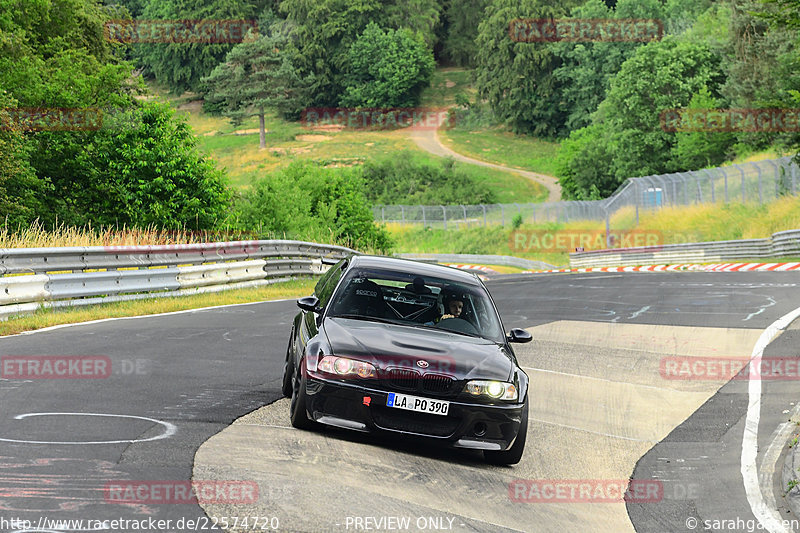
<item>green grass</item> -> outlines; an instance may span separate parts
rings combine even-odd
[[[532,171],[551,176],[555,176],[555,158],[559,149],[559,144],[540,140],[524,135],[517,135],[510,132],[495,128],[475,131],[466,131],[458,129],[440,130],[439,135],[441,142],[455,151],[473,158],[510,167]]]
[[[300,297],[310,295],[317,280],[309,278],[274,284],[256,288],[241,289],[189,296],[158,298],[95,305],[77,308],[55,309],[41,309],[31,315],[12,318],[0,323],[0,335],[8,335],[63,324],[76,323],[107,318],[124,317],[155,314],[222,305],[238,304]]]

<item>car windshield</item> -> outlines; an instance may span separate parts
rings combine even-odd
[[[409,326],[435,328],[460,334],[484,338],[496,342],[504,342],[504,332],[493,304],[486,290],[480,285],[460,283],[442,278],[418,276],[412,273],[373,269],[353,269],[346,277],[332,299],[328,317],[343,317],[395,323]]]

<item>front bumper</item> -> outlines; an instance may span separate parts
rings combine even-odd
[[[402,434],[430,438],[452,447],[502,451],[511,448],[519,430],[523,408],[523,404],[495,405],[471,403],[443,398],[433,398],[449,401],[450,407],[447,416],[422,413],[387,407],[388,391],[373,388],[362,382],[350,382],[330,380],[310,372],[307,377],[306,402],[309,418],[324,424],[363,432]],[[419,395],[419,394],[396,391],[405,394]]]

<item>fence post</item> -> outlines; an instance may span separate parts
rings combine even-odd
[[[480,206],[482,207],[483,213],[484,227],[488,226],[487,225],[486,208],[486,206],[482,204]]]
[[[729,195],[728,180],[727,173],[724,167],[719,167],[720,171],[723,173],[724,181],[725,203],[730,203],[729,199]]]
[[[425,207],[423,204],[422,207],[423,226],[423,230],[426,226],[426,220]]]
[[[382,223],[385,224],[385,206],[382,205],[381,207],[382,219]]]
[[[404,209],[404,205],[400,205],[401,211],[401,219],[403,224],[405,224],[405,218]]]
[[[463,205],[461,206],[463,211],[464,221],[465,225],[467,225],[467,216],[466,207]]]
[[[779,193],[779,189],[780,167],[773,162],[769,160],[765,161],[773,166],[774,170],[775,192],[775,198],[778,199],[780,195]],[[758,166],[759,172],[759,176],[761,172],[760,166]]]
[[[796,195],[797,191],[796,184],[797,186],[797,173],[798,167],[791,158],[789,160],[789,166],[791,169],[791,185],[792,195]]]
[[[443,226],[446,231],[447,228],[447,222],[446,207],[442,205],[441,207],[443,212]]]
[[[713,178],[709,170],[704,168],[703,172],[709,177],[710,186],[711,190],[711,195],[712,203],[715,203],[715,198],[714,183]]]
[[[504,221],[505,217],[504,212],[504,205],[502,204],[500,204],[501,212],[501,226],[504,227]]]
[[[740,165],[736,164],[732,166],[736,167],[739,171],[741,175],[741,186],[742,192],[741,190],[742,198],[742,203],[746,203],[745,179],[745,173],[743,169]],[[759,185],[760,187],[760,182]]]

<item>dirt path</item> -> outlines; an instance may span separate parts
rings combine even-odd
[[[434,155],[442,157],[451,157],[456,160],[462,162],[516,173],[545,186],[549,190],[548,202],[555,202],[561,200],[561,188],[557,182],[557,178],[529,171],[504,166],[475,159],[465,156],[454,151],[442,144],[438,136],[438,132],[433,129],[420,129],[411,131],[411,136],[418,146],[424,150]]]

